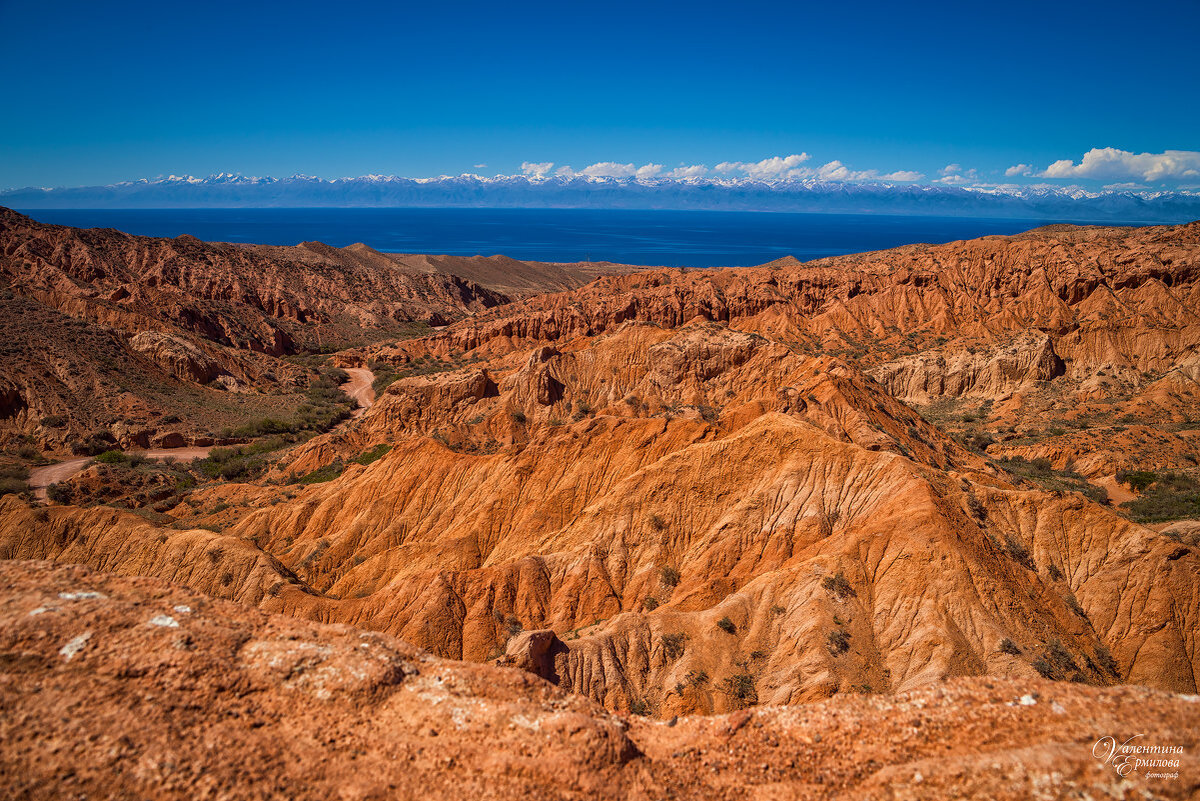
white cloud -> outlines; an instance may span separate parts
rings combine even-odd
[[[800,153],[782,157],[777,156],[764,159],[758,162],[722,162],[716,165],[715,171],[723,173],[742,172],[751,178],[766,179],[786,177],[802,177],[793,174],[798,166],[812,157],[807,153]]]
[[[1007,177],[1026,176],[1031,176],[1034,171],[1033,165],[1022,163],[1006,168],[1004,175]]]
[[[591,177],[630,177],[636,174],[637,168],[631,163],[627,164],[623,164],[612,162],[601,162],[585,167],[579,174]]]
[[[839,160],[834,160],[817,167],[801,166],[812,157],[805,152],[784,157],[774,156],[755,162],[721,162],[711,169],[713,173],[740,174],[756,180],[789,180],[816,179],[828,181],[853,181],[876,180],[903,182],[919,181],[925,177],[922,173],[911,170],[900,170],[884,174],[875,169],[853,170]],[[705,164],[681,165],[666,172],[663,164],[649,163],[639,166],[632,163],[606,161],[592,164],[577,172],[567,164],[554,169],[555,175],[571,178],[579,176],[593,177],[650,179],[655,178],[677,179],[698,178],[709,174],[710,168]],[[525,175],[546,175],[554,166],[552,162],[526,162],[521,165]]]
[[[1120,183],[1108,184],[1103,186],[1103,189],[1111,191],[1139,191],[1151,189],[1150,185],[1133,182],[1122,182]]]
[[[1053,162],[1039,177],[1055,178],[1130,179],[1152,182],[1175,179],[1200,177],[1200,151],[1167,150],[1162,153],[1144,153],[1138,154],[1114,148],[1093,148],[1084,155],[1078,164],[1066,159]]]
[[[488,165],[485,163],[480,163],[482,164],[477,164],[473,165],[474,170],[475,169],[486,169]]]
[[[976,184],[981,180],[976,169],[972,168],[964,171],[961,164],[955,163],[947,165],[938,171],[942,177],[934,180],[936,182],[948,185],[956,185]]]

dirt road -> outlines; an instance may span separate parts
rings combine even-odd
[[[364,368],[342,368],[350,376],[350,380],[342,386],[343,391],[358,403],[360,407],[354,412],[355,417],[361,416],[373,404],[375,396],[372,386],[375,377],[372,371]]]
[[[31,469],[28,482],[37,499],[47,500],[47,489],[50,484],[67,480],[82,470],[92,461],[92,457],[84,457],[46,466]],[[190,461],[206,457],[212,448],[206,447],[184,447],[171,449],[154,449],[145,451],[145,455],[149,458],[161,459],[170,457],[180,461]]]
[[[82,470],[92,461],[90,457],[84,457],[46,466],[31,469],[28,483],[37,498],[43,501],[47,499],[47,488],[51,484],[67,480]],[[354,412],[355,417],[361,416],[374,402],[375,394],[372,386],[375,377],[371,370],[363,368],[346,368],[345,372],[350,376],[350,380],[342,386],[343,391],[357,402],[360,407]],[[146,457],[155,459],[172,458],[181,461],[189,461],[207,457],[212,448],[208,447],[185,447],[172,449],[154,449],[145,451]]]

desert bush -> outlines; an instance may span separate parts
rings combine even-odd
[[[650,712],[650,708],[648,704],[644,699],[635,698],[630,700],[629,705],[629,713],[640,716],[647,716]]]
[[[128,462],[129,458],[124,452],[117,450],[107,450],[94,457],[95,462],[106,464],[123,464]]]
[[[663,585],[672,588],[678,585],[681,579],[680,571],[670,566],[662,566],[660,569],[660,580]]]
[[[679,658],[684,654],[685,648],[684,643],[687,637],[685,633],[663,634],[660,639],[665,656],[671,660],[675,660]]]
[[[856,597],[856,592],[846,578],[843,572],[839,570],[837,574],[833,576],[825,576],[822,580],[822,587],[836,596],[840,599],[851,597]]]
[[[1010,535],[1006,534],[1004,538],[1005,544],[1005,548],[1010,557],[1030,570],[1036,570],[1036,566],[1032,557],[1024,545],[1017,541]]]
[[[1139,493],[1143,492],[1158,479],[1158,474],[1152,471],[1140,470],[1123,470],[1117,472],[1116,477],[1118,482],[1129,485],[1134,491]]]
[[[717,626],[724,631],[730,634],[736,633],[736,627],[732,620],[727,616],[722,618],[717,622]]]
[[[651,596],[644,599],[643,604],[646,609],[650,611],[657,609],[659,605],[659,601],[655,598]]]
[[[42,417],[40,422],[43,427],[52,428],[57,428],[65,426],[69,419],[64,415],[48,415],[43,417]]]
[[[842,654],[849,650],[850,636],[847,632],[839,628],[830,632],[827,636],[827,647],[832,655],[837,656]]]
[[[1173,473],[1167,473],[1158,477],[1139,498],[1122,504],[1122,508],[1126,510],[1135,521],[1141,523],[1151,523],[1200,517],[1200,482],[1188,475]]]
[[[527,422],[527,417],[523,411],[515,410],[509,413],[511,418],[514,422],[522,425]]]
[[[1109,650],[1105,646],[1101,645],[1096,648],[1095,655],[1097,664],[1106,672],[1114,676],[1119,676],[1119,666]]]
[[[50,484],[47,488],[47,496],[51,501],[61,504],[68,504],[72,501],[74,493],[72,485],[65,482],[58,482]]]
[[[718,688],[724,693],[737,702],[739,706],[751,705],[757,702],[756,686],[754,677],[749,674],[743,673],[727,677]]]
[[[987,518],[987,511],[983,504],[975,494],[969,493],[967,497],[967,506],[968,510],[973,517],[981,521]]]
[[[1008,638],[1004,638],[1000,644],[1000,651],[1007,654],[1018,656],[1022,653],[1021,649],[1016,645],[1014,641]]]

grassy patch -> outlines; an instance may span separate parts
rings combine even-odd
[[[1032,481],[1051,491],[1062,492],[1078,492],[1096,503],[1107,503],[1107,494],[1103,489],[1088,482],[1085,477],[1070,469],[1054,470],[1050,461],[1044,458],[1040,458],[1030,461],[1020,457],[1000,459],[997,464],[1012,475]]]
[[[378,460],[390,450],[392,446],[386,443],[382,443],[361,454],[352,461],[361,465],[368,465]]]
[[[1142,496],[1132,501],[1122,504],[1122,508],[1128,511],[1133,520],[1140,523],[1151,523],[1182,519],[1200,518],[1200,483],[1195,478],[1183,474],[1167,473],[1156,477],[1147,487]]]

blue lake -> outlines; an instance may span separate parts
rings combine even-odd
[[[994,234],[1012,234],[1055,221],[950,217],[651,210],[420,208],[279,208],[275,209],[33,210],[22,212],[40,221],[79,227],[107,227],[135,234],[165,237],[190,234],[203,240],[284,245],[314,240],[341,247],[360,241],[381,251],[461,255],[502,254],[518,259],[566,262],[588,260],[650,265],[709,267],[757,265],[789,254],[803,260],[917,243],[939,243]]]

